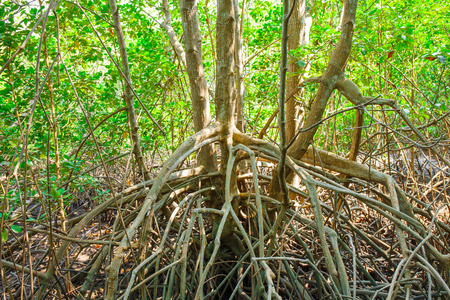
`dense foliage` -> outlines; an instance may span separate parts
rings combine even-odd
[[[449,4],[445,2],[434,5],[417,1],[406,2],[401,1],[389,3],[362,2],[359,6],[351,59],[348,68],[352,78],[366,93],[396,99],[420,123],[447,110],[449,77],[445,66],[450,52],[447,22],[450,12]],[[191,132],[190,100],[185,77],[176,55],[158,24],[161,20],[160,3],[130,1],[120,6],[127,42],[133,84],[144,103],[168,134],[164,137],[142,112],[140,122],[144,150],[148,152],[157,149],[162,152],[171,151]],[[95,30],[117,61],[118,56],[107,4],[90,1],[80,3],[85,8],[86,16],[69,0],[58,4],[59,33],[61,42],[61,54],[71,73],[79,94],[94,124],[123,105],[120,94],[123,85],[118,72],[96,35]],[[262,1],[250,1],[247,5],[244,17],[244,37],[246,102],[245,106],[248,131],[258,132],[276,105],[278,77],[279,45],[281,10],[280,4]],[[39,25],[25,48],[2,74],[1,95],[2,165],[6,164],[12,157],[20,135],[17,118],[23,123],[27,119],[36,84],[36,60],[42,26]],[[311,7],[313,20],[310,45],[291,53],[301,66],[306,61],[311,63],[311,75],[319,74],[326,65],[331,51],[339,36],[336,28],[339,22],[338,3],[320,2]],[[86,131],[86,123],[77,105],[63,66],[57,62],[50,75],[55,106],[55,118],[59,129],[62,155],[70,150]],[[44,13],[44,4],[7,1],[1,5],[0,33],[2,38],[1,55],[3,65],[19,47],[40,15]],[[215,3],[200,3],[200,21],[202,25],[204,62],[208,81],[213,85],[215,68],[212,46],[215,31]],[[120,149],[127,148],[125,113],[120,113],[107,121],[99,135],[106,155],[117,155]],[[43,159],[46,154],[47,123],[43,107],[36,110],[28,152],[31,159]],[[42,47],[38,73],[41,82],[57,52],[56,16],[50,13],[45,31],[46,41]],[[182,36],[177,3],[172,3],[173,27]],[[339,132],[349,130],[352,118],[348,116],[337,122]],[[43,88],[42,101],[45,109],[49,110],[49,90]],[[333,109],[349,106],[335,96]],[[316,90],[311,87],[305,97],[305,106]],[[440,131],[431,129],[429,133],[437,137]],[[336,148],[345,150],[342,144]],[[136,107],[142,111],[136,100]]]

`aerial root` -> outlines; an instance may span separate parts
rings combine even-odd
[[[449,235],[442,217],[448,213],[448,206],[442,206],[433,213],[418,207],[413,210],[408,198],[391,177],[354,162],[344,165],[346,160],[319,150],[321,168],[316,168],[309,152],[302,163],[288,158],[286,165],[301,178],[300,187],[288,187],[297,198],[287,207],[277,200],[267,196],[267,183],[272,177],[259,161],[262,157],[274,169],[279,157],[278,149],[268,143],[235,133],[227,162],[226,175],[219,172],[207,174],[202,168],[173,172],[186,157],[204,145],[217,142],[221,139],[220,128],[214,128],[209,132],[196,136],[170,158],[156,179],[124,190],[114,198],[104,202],[86,214],[68,222],[72,227],[67,237],[61,236],[61,247],[54,255],[63,266],[62,255],[69,248],[72,252],[79,246],[78,254],[72,257],[71,265],[79,261],[85,250],[97,245],[96,256],[85,268],[85,273],[77,278],[82,282],[77,299],[92,298],[93,284],[107,273],[109,299],[132,299],[144,294],[149,298],[207,299],[237,297],[248,299],[252,296],[269,299],[314,299],[321,298],[344,299],[362,297],[380,297],[388,299],[420,296],[427,293],[441,296],[450,294],[448,279],[449,254],[446,240],[441,238]],[[99,240],[82,240],[77,237],[93,219],[106,211],[118,209],[122,212],[123,224],[117,217],[109,232]],[[33,271],[44,283],[53,284],[52,277],[35,265]],[[235,171],[240,160],[248,160],[247,173],[237,175]],[[10,264],[8,256],[4,256],[3,265],[30,273],[30,268]],[[350,185],[343,186],[341,180],[333,171],[353,177]],[[335,210],[338,197],[345,199],[343,209]],[[48,285],[40,291],[43,297],[50,290]],[[223,202],[218,208],[210,205],[219,199]],[[269,211],[276,212],[276,222],[269,217]],[[237,181],[245,185],[238,190]],[[60,265],[49,265],[58,269]]]
[[[410,263],[414,256],[418,258],[417,253],[412,253],[405,237],[405,233],[419,242],[418,247],[428,253],[437,251],[429,241],[431,237],[422,238],[421,232],[416,232],[402,222],[406,221],[418,228],[424,228],[419,221],[400,211],[394,181],[386,180],[391,205],[386,205],[377,200],[349,189],[314,172],[303,168],[290,161],[288,163],[300,177],[311,205],[313,220],[301,217],[299,212],[289,208],[283,217],[282,227],[274,230],[269,223],[266,203],[275,204],[282,211],[282,204],[275,199],[261,195],[265,190],[259,186],[258,177],[270,179],[269,175],[259,174],[255,153],[264,154],[266,158],[272,154],[272,161],[277,162],[276,153],[254,145],[249,148],[240,143],[231,148],[225,180],[225,196],[223,206],[219,209],[203,207],[202,194],[211,191],[211,187],[187,194],[178,204],[165,224],[165,230],[159,246],[146,260],[134,268],[124,296],[119,299],[128,299],[130,292],[136,291],[143,283],[133,286],[138,271],[144,266],[157,269],[156,264],[165,265],[158,274],[165,272],[166,283],[171,287],[167,292],[167,296],[200,299],[217,296],[228,283],[235,282],[233,289],[228,292],[230,296],[245,295],[245,282],[254,277],[254,289],[261,297],[279,299],[284,298],[280,292],[280,285],[291,288],[296,293],[306,299],[315,298],[304,284],[293,275],[293,262],[299,262],[310,267],[316,286],[316,291],[339,300],[363,294],[374,295],[374,292],[363,290],[357,274],[368,278],[371,283],[378,286],[377,295],[390,295],[383,292],[393,286],[387,283],[383,285],[367,272],[364,261],[356,252],[355,238],[375,251],[397,253],[403,257],[401,268],[406,261]],[[343,235],[325,224],[323,208],[328,212],[333,208],[320,201],[319,191],[324,190],[351,195],[390,221],[396,229],[398,244],[391,246],[371,235],[359,230],[347,215],[341,213],[337,217],[340,224],[351,231]],[[214,287],[208,286],[214,273],[214,265],[220,264],[221,258],[219,254],[223,247],[222,233],[230,221],[235,227],[234,232],[244,242],[245,250],[228,272],[224,273],[225,278]],[[247,214],[249,224],[253,231],[244,228],[245,223],[240,219],[233,203],[236,199],[231,196],[232,175],[238,151],[246,151],[250,160],[251,174],[256,174],[248,181],[250,193],[241,193],[239,209],[251,211]],[[315,258],[306,242],[299,243],[308,259],[301,259],[292,257],[289,250],[285,251],[282,242],[288,231],[295,240],[302,240],[302,232],[298,230],[298,225],[305,226],[317,234],[321,246],[322,258]],[[163,264],[159,258],[169,234],[174,219],[181,219],[174,242],[178,250],[172,254],[172,258]],[[214,238],[206,233],[211,215],[219,216],[219,223]],[[430,270],[431,265],[416,261],[440,284],[446,284],[436,269]],[[323,272],[317,265],[318,260],[323,260],[329,278],[324,277]],[[412,269],[403,267],[399,277],[407,277]],[[403,284],[409,294],[418,292],[412,290],[413,284]],[[180,284],[180,290],[173,290],[176,281]],[[211,242],[214,247],[208,255],[208,246]],[[267,256],[269,244],[273,254]],[[186,272],[190,265],[193,275]],[[145,279],[146,283],[155,277],[151,276]],[[190,219],[187,225],[184,224],[189,214]],[[195,208],[191,205],[195,198]],[[165,252],[169,257],[170,249]],[[401,284],[396,283],[397,290]],[[390,264],[396,263],[389,259]],[[246,260],[248,265],[244,267]]]

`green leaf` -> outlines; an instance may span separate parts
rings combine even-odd
[[[4,231],[2,233],[2,241],[5,242],[8,240],[8,234],[6,229],[4,229]]]
[[[22,229],[20,226],[16,225],[11,225],[11,230],[15,232],[15,233],[19,233],[23,230]]]
[[[299,67],[304,67],[306,64],[304,61],[300,60],[298,60],[297,63]]]

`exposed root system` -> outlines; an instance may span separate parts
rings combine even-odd
[[[94,299],[106,294],[107,299],[351,299],[445,299],[450,293],[448,285],[449,259],[448,243],[450,231],[447,191],[448,177],[445,169],[437,170],[432,179],[419,185],[431,189],[420,198],[415,197],[414,181],[403,182],[409,193],[405,193],[392,177],[360,163],[349,161],[324,151],[308,152],[302,163],[287,158],[287,167],[302,179],[299,187],[289,187],[291,201],[288,205],[268,196],[268,185],[271,179],[270,170],[275,167],[279,158],[279,149],[261,140],[252,139],[236,131],[224,173],[206,173],[202,167],[175,171],[188,155],[202,146],[221,140],[220,127],[211,126],[186,141],[164,165],[156,178],[127,188],[80,216],[67,220],[68,234],[60,231],[60,224],[55,224],[50,228],[38,222],[27,229],[27,236],[19,235],[7,242],[1,263],[7,271],[4,275],[3,287],[9,299],[20,299],[22,292],[29,298],[33,292],[38,299],[56,299],[61,298]]]

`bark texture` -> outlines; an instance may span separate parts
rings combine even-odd
[[[305,35],[306,31],[305,5],[307,1],[303,0],[299,0],[295,2],[292,14],[289,21],[288,34],[289,37],[287,43],[288,51],[290,52],[297,49],[306,43]],[[300,114],[300,106],[293,96],[286,104],[286,128],[287,140],[289,141],[293,138],[298,127],[299,122],[298,118]],[[298,91],[298,87],[301,79],[298,73],[301,69],[296,58],[291,55],[288,64],[288,76],[286,84],[286,94],[290,95]],[[290,5],[291,7],[294,0],[289,0]]]
[[[181,15],[182,19],[184,42],[186,57],[186,68],[189,78],[193,111],[194,129],[197,132],[208,126],[211,122],[210,109],[208,98],[208,90],[202,62],[202,41],[198,18],[197,0],[180,0]],[[216,159],[212,145],[207,145],[201,149],[198,155],[198,164],[202,165],[210,172],[216,170]]]
[[[215,93],[216,115],[218,121],[225,125],[233,126],[234,122],[234,117],[233,113],[234,107],[234,73],[235,63],[234,58],[235,36],[235,17],[233,1],[231,0],[225,0],[221,1],[218,1],[217,8],[216,42],[217,44],[216,85]]]
[[[245,92],[243,76],[243,66],[244,68],[243,59],[242,31],[239,13],[239,7],[238,0],[233,1],[234,6],[235,20],[236,24],[235,41],[235,52],[236,72],[235,76],[236,86],[236,126],[239,131],[244,132],[244,94]]]
[[[318,91],[308,116],[305,121],[304,128],[308,128],[316,124],[321,120],[330,96],[336,87],[337,83],[344,72],[350,53],[354,28],[357,4],[357,0],[346,0],[344,3],[343,14],[342,31],[340,39],[333,52],[329,63],[325,72],[321,78]],[[287,153],[297,159],[301,159],[311,142],[319,126],[316,126],[306,131],[299,134],[292,146]]]
[[[232,133],[235,127],[235,119],[234,115],[235,109],[235,41],[236,27],[234,5],[233,0],[222,0],[217,2],[216,43],[216,52],[217,56],[216,69],[216,82],[215,97],[216,119],[223,128],[223,140],[220,144],[221,156],[220,160],[221,162],[220,169],[222,176],[222,184],[220,192],[224,198],[215,198],[211,206],[216,208],[220,208],[226,203],[232,203],[233,210],[237,211],[238,205],[236,198],[237,192],[236,177],[236,171],[230,163],[229,160],[233,142]],[[235,223],[230,219],[225,222],[222,232],[220,230],[219,219],[215,215],[212,219],[213,225],[213,236],[220,239],[226,244],[232,243],[234,234]],[[226,174],[231,167],[231,174]],[[225,184],[228,180],[229,185]]]
[[[177,54],[179,60],[185,69],[186,67],[186,57],[185,52],[181,44],[178,40],[177,36],[171,24],[172,20],[167,0],[163,0],[162,3],[162,7],[164,15],[164,21],[160,25],[166,32],[168,36],[170,43],[175,50]]]
[[[133,151],[136,161],[138,165],[139,171],[143,173],[145,180],[150,179],[144,160],[141,148],[138,130],[139,126],[137,121],[133,99],[133,94],[131,84],[131,78],[129,65],[125,41],[117,5],[115,0],[109,0],[111,12],[113,18],[115,31],[119,47],[122,66],[122,71],[125,77],[124,96],[124,100],[127,107],[127,114],[131,135],[131,140],[134,146]]]
[[[286,102],[285,118],[286,122],[286,134],[287,142],[290,142],[294,137],[304,115],[301,105],[303,97],[303,89],[300,88],[303,76],[307,76],[306,72],[311,68],[309,63],[301,67],[299,64],[299,58],[291,55],[287,67],[288,75],[286,85],[286,94],[288,98]],[[292,13],[289,21],[287,46],[289,53],[309,43],[309,35],[312,23],[312,19],[306,7],[306,0],[298,0],[293,3],[294,0],[290,0],[289,3],[290,6],[294,5]],[[299,184],[299,178],[294,173],[288,176],[287,181],[295,186]],[[303,62],[308,60],[304,57],[300,57]],[[302,76],[299,74],[304,68]]]
[[[215,97],[216,119],[225,128],[224,135],[230,137],[231,132],[234,127],[234,82],[235,78],[234,75],[235,63],[234,59],[235,39],[235,17],[233,0],[224,0],[217,3],[216,43],[217,48],[216,79]],[[229,150],[225,142],[221,146],[221,172],[225,170],[228,159],[228,154]],[[231,145],[231,138],[228,138],[227,144]]]
[[[357,0],[345,0],[343,10],[343,29],[339,41],[334,50],[331,57],[326,70],[320,78],[319,88],[309,114],[303,126],[306,129],[292,138],[296,138],[288,150],[287,154],[293,158],[300,160],[307,150],[312,141],[318,126],[316,126],[321,120],[329,99],[332,93],[337,87],[338,82],[345,78],[344,72],[350,53],[355,21],[357,4]],[[275,172],[269,189],[271,197],[277,198],[277,196],[280,192],[280,185],[278,176]],[[287,171],[286,175],[290,175]]]

